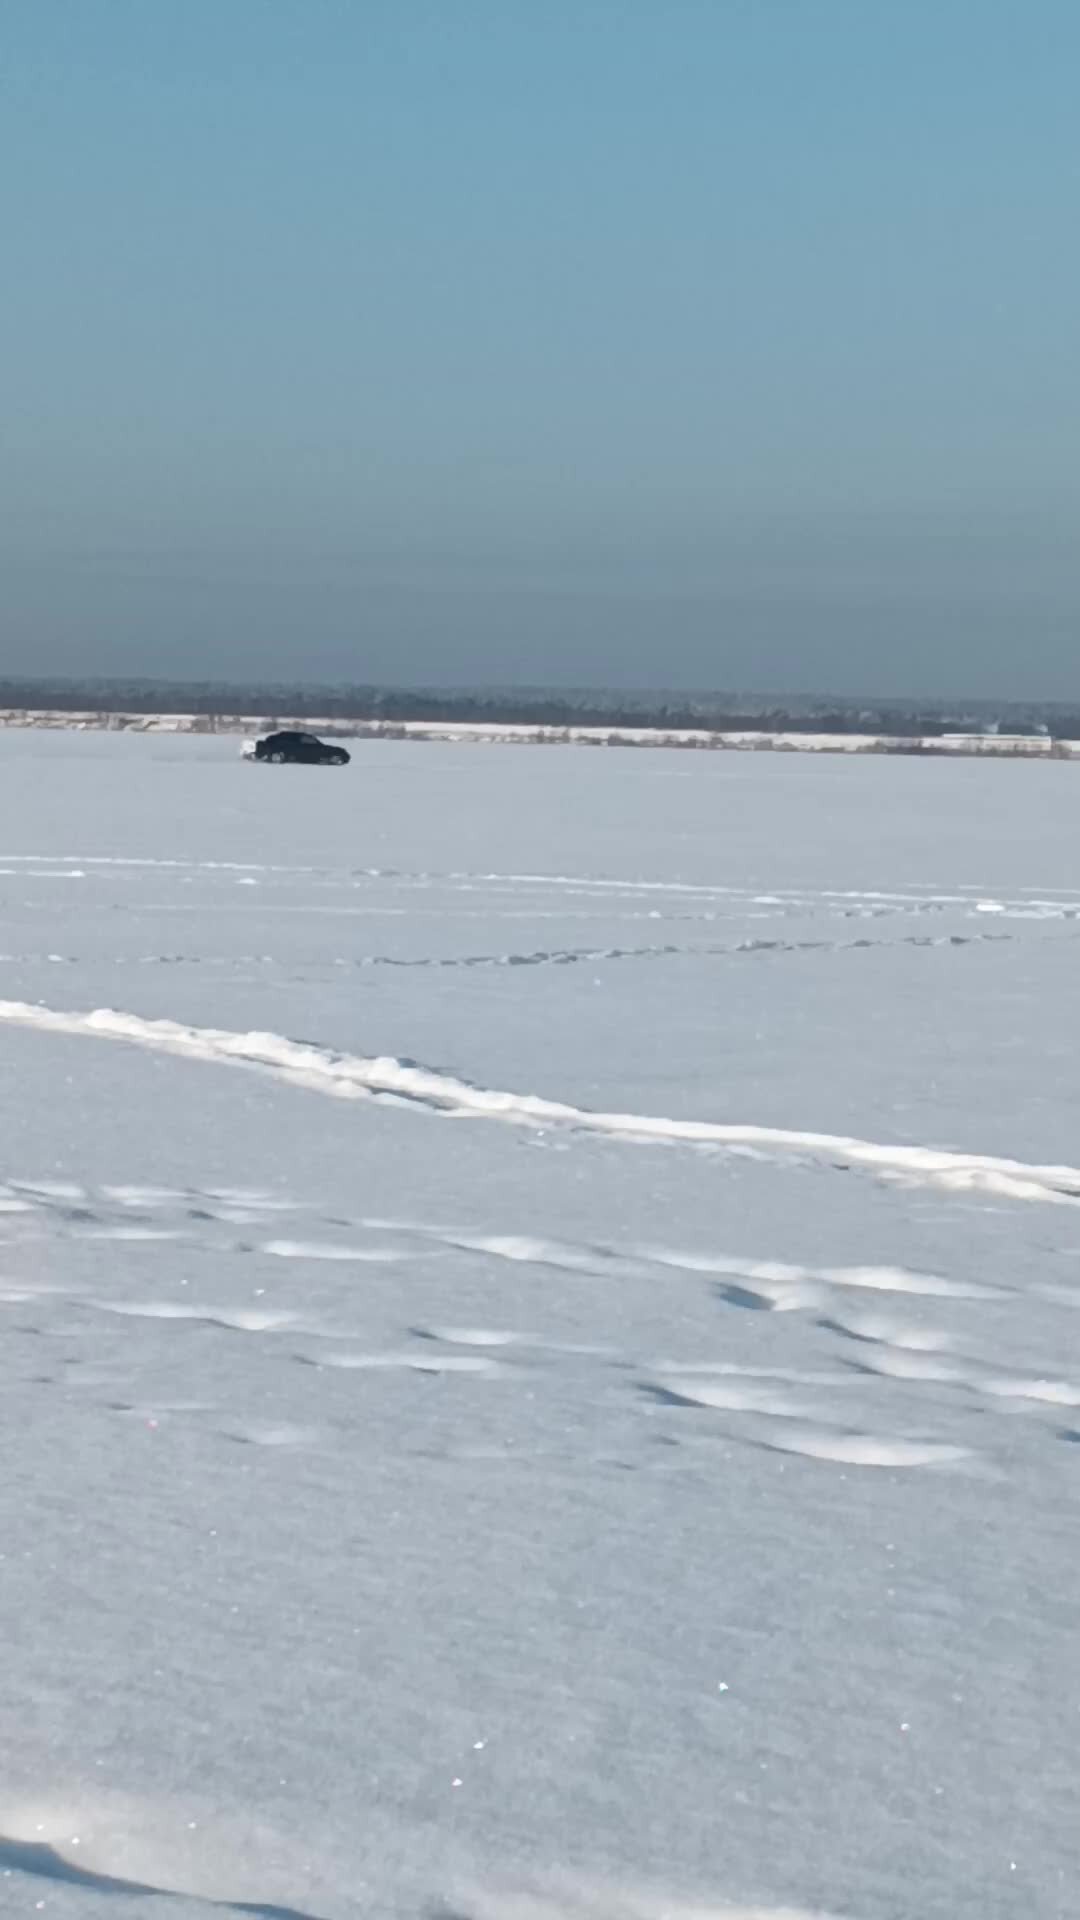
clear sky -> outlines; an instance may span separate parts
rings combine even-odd
[[[1080,7],[1075,0],[1,0],[0,189],[4,243],[0,331],[0,672],[584,684],[1080,697]]]

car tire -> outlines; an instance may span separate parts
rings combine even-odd
[[[285,760],[285,755],[277,751],[266,756],[267,760],[272,764],[284,764]]]

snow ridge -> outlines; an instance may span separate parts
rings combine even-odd
[[[587,1110],[534,1095],[474,1086],[460,1079],[390,1056],[358,1056],[291,1040],[271,1032],[236,1033],[106,1009],[77,1013],[7,999],[0,1002],[0,1022],[45,1033],[106,1039],[189,1060],[244,1067],[306,1090],[346,1099],[384,1099],[456,1118],[494,1119],[517,1127],[565,1129],[618,1141],[652,1144],[677,1144],[830,1162],[846,1170],[858,1166],[885,1178],[957,1192],[989,1193],[1010,1199],[1059,1203],[1080,1201],[1080,1168],[1063,1165],[1034,1165],[1010,1158],[944,1151],[930,1147],[882,1143],[812,1131]]]

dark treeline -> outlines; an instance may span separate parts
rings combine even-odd
[[[968,702],[961,707],[930,703],[782,700],[718,694],[670,695],[548,689],[415,689],[281,684],[168,683],[143,680],[76,681],[0,679],[0,708],[12,710],[96,713],[185,713],[211,717],[238,714],[352,721],[530,724],[557,727],[652,727],[668,730],[772,731],[846,733],[885,733],[898,737],[932,736],[997,724],[1003,732],[1046,730],[1060,737],[1080,738],[1080,711],[1052,704]]]

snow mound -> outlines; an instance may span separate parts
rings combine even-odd
[[[481,1087],[390,1056],[357,1056],[290,1040],[278,1034],[203,1028],[106,1009],[82,1013],[0,1000],[0,1022],[54,1034],[107,1039],[190,1060],[240,1066],[306,1089],[346,1099],[393,1098],[445,1116],[493,1119],[518,1127],[564,1129],[627,1142],[757,1150],[776,1157],[793,1156],[864,1168],[879,1175],[952,1192],[984,1192],[1015,1200],[1076,1203],[1080,1198],[1080,1168],[1064,1165],[1034,1165],[1010,1158],[952,1152],[929,1147],[880,1143],[821,1132],[630,1114],[596,1112],[537,1096]]]

